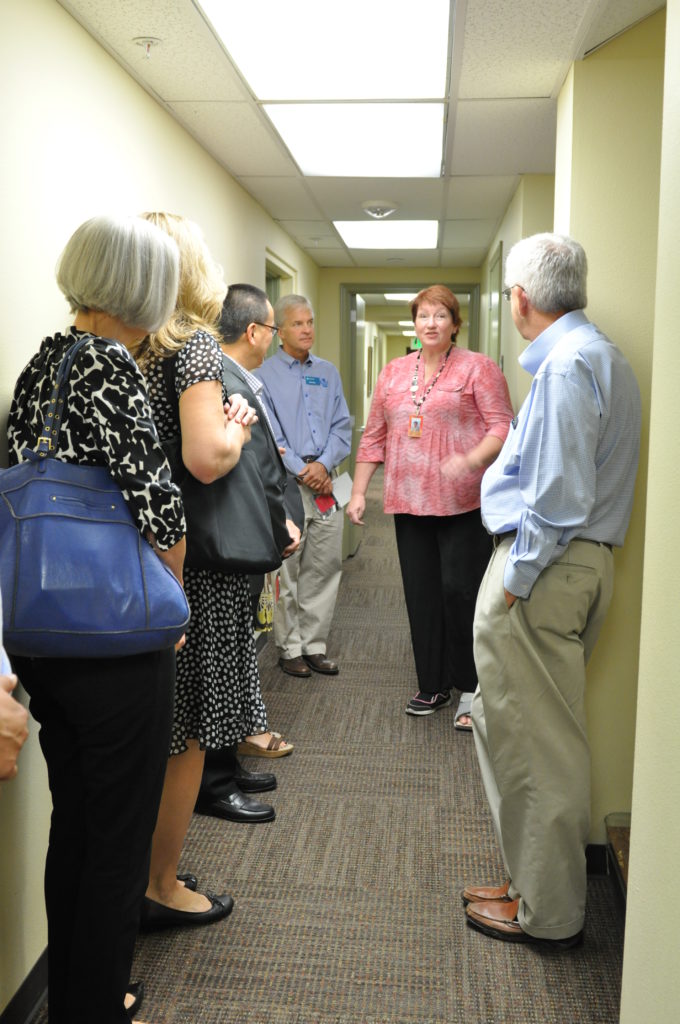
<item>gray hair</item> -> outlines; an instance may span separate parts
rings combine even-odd
[[[567,236],[550,233],[540,233],[521,240],[512,247],[506,259],[505,278],[506,288],[518,285],[523,289],[532,305],[539,311],[547,313],[566,312],[584,308],[587,303],[587,261],[585,251],[579,243]]]
[[[286,318],[288,312],[292,309],[298,307],[304,307],[309,309],[314,316],[313,308],[310,301],[302,295],[288,294],[278,299],[274,307],[275,322],[278,327],[281,327]]]
[[[98,216],[84,222],[72,235],[62,253],[57,266],[57,283],[69,303],[72,312],[92,310],[106,313],[119,319],[128,326],[138,327],[150,332],[158,330],[171,316],[176,304],[179,280],[179,250],[174,240],[156,226],[138,217]]]
[[[258,287],[248,284],[234,284],[229,286],[228,291],[223,303],[220,324],[220,332],[224,343],[232,343],[238,340],[244,333],[250,323],[257,322],[264,323],[269,313],[269,303],[266,293]]]

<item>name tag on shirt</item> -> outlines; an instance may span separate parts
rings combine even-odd
[[[328,389],[328,381],[326,378],[322,378],[314,376],[305,375],[304,380],[307,385],[316,386],[321,386]]]

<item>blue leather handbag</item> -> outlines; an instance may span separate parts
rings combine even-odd
[[[138,654],[171,647],[180,639],[189,621],[189,609],[182,586],[138,531],[121,491],[105,467],[78,465],[57,460],[49,454],[57,450],[66,383],[75,355],[92,337],[86,335],[69,348],[62,361],[37,451],[23,451],[24,462],[0,472],[0,583],[3,599],[3,636],[6,649],[12,654],[33,657],[69,657],[106,658]]]

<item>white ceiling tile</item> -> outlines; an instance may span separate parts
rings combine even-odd
[[[183,101],[175,101],[169,105],[179,121],[183,124],[236,176],[254,175],[259,173],[294,176],[298,174],[296,167],[283,150],[256,108],[246,103],[234,103]]]
[[[356,265],[362,267],[409,266],[426,266],[430,267],[439,265],[439,254],[437,250],[399,250],[398,253],[382,250],[352,250],[352,256]],[[399,257],[399,262],[392,262],[394,257]]]
[[[592,4],[592,0],[541,0],[539,4],[532,0],[467,0],[464,53],[458,92],[459,98],[548,97],[560,86],[579,39],[579,33],[585,13]]]
[[[325,221],[298,221],[280,220],[280,226],[300,244],[306,248],[335,249],[344,247],[337,234],[330,223]]]
[[[475,247],[489,246],[498,223],[498,219],[483,219],[481,220],[448,220],[444,224],[443,240],[442,244],[443,248]]]
[[[445,267],[476,267],[482,264],[486,255],[487,247],[472,248],[464,247],[465,248],[443,249],[441,259],[441,265]]]
[[[455,146],[452,173],[462,175],[513,175],[525,173],[553,173],[555,164],[556,102],[546,99],[517,99],[513,100],[478,100],[464,101],[458,104],[455,131]]]
[[[506,209],[520,182],[520,175],[506,175],[504,176],[457,176],[449,179],[446,212],[447,219],[476,219],[491,216],[501,216]]]
[[[311,192],[328,218],[332,220],[351,220],[365,215],[361,203],[371,200],[387,200],[396,203],[400,219],[425,219],[438,218],[441,214],[446,182],[442,179],[348,178],[339,179],[331,178],[310,177],[305,179]]]
[[[281,178],[279,177],[244,175],[239,180],[242,185],[267,211],[275,219],[315,220],[319,218],[320,211],[308,192],[302,176]]]
[[[311,248],[306,250],[308,256],[320,267],[352,267],[356,265],[346,250],[342,249],[337,250],[331,249],[319,249]]]
[[[164,100],[245,100],[249,94],[212,32],[190,2],[179,0],[118,0],[114,3],[104,3],[100,0],[60,0],[61,5],[80,21],[88,31],[123,63],[132,75]],[[144,49],[133,41],[140,37],[153,37],[160,41],[151,48],[148,60]]]

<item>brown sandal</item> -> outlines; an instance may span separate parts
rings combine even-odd
[[[237,749],[237,753],[243,756],[264,757],[273,758],[285,756],[291,753],[294,748],[293,744],[285,741],[280,733],[272,732],[270,740],[266,748],[249,740],[245,740],[239,743]]]

